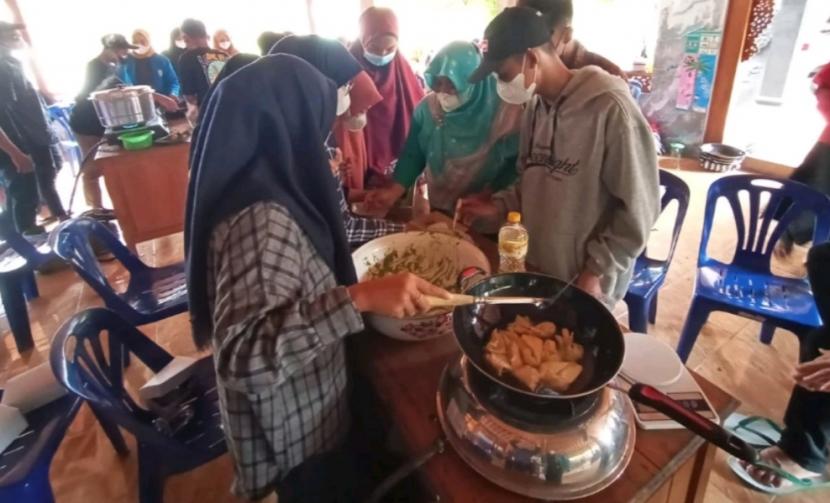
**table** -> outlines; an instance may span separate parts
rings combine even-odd
[[[138,243],[183,231],[184,225],[188,176],[188,161],[190,142],[173,145],[155,146],[146,150],[128,151],[122,149],[114,152],[99,150],[95,159],[100,166],[126,245],[135,252]]]
[[[400,342],[372,332],[353,338],[358,370],[370,381],[389,420],[397,427],[409,455],[414,458],[431,450],[443,433],[437,420],[436,393],[441,373],[446,364],[461,355],[454,338],[442,338],[416,343]],[[623,476],[603,492],[581,501],[601,503],[614,502],[661,503],[676,502],[697,503],[703,501],[716,449],[686,430],[646,431],[638,429],[634,456]],[[443,502],[521,503],[535,500],[506,491],[483,478],[463,461],[448,444],[445,451],[435,456],[420,469],[419,475],[426,488]],[[716,386],[692,372],[721,418],[725,418],[737,409],[738,401]],[[492,261],[496,259],[494,242],[474,235],[474,240]]]

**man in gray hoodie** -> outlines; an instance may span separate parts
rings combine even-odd
[[[528,262],[546,273],[565,280],[578,276],[576,285],[612,306],[624,296],[629,284],[635,261],[646,245],[650,231],[659,214],[659,181],[654,142],[649,126],[634,102],[624,81],[596,67],[569,70],[558,56],[556,35],[551,36],[549,21],[533,8],[507,8],[489,24],[485,33],[483,62],[470,81],[480,80],[492,72],[498,75],[498,93],[504,101],[525,105],[518,164],[519,180],[516,185],[489,200],[473,199],[464,201],[461,218],[468,223],[501,221],[508,211],[521,211],[530,235]]]

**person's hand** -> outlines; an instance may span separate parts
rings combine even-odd
[[[431,307],[425,296],[432,296],[446,299],[450,296],[448,292],[434,285],[411,273],[402,273],[356,284],[347,288],[357,310],[361,312],[369,312],[396,318],[403,318],[410,317],[430,311]]]
[[[586,269],[586,270],[581,273],[575,284],[576,286],[599,300],[603,300],[603,294],[601,286],[601,277]]]
[[[173,98],[158,93],[154,93],[153,97],[155,102],[165,111],[170,113],[178,111],[178,102]]]
[[[388,210],[394,205],[396,201],[402,197],[406,190],[402,185],[396,183],[388,187],[371,191],[367,193],[364,202],[367,208],[372,211],[383,210]]]
[[[813,391],[830,392],[830,350],[820,349],[820,356],[809,362],[802,363],[796,367],[794,377],[797,385],[808,390]]]
[[[487,197],[475,196],[463,200],[459,208],[459,222],[468,227],[471,227],[479,221],[494,223],[505,216],[500,214],[500,209],[491,198]]]
[[[25,174],[33,172],[34,168],[34,164],[31,157],[22,152],[19,152],[11,156],[12,163],[15,167],[16,171],[20,174]]]
[[[338,148],[334,148],[334,157],[328,161],[333,174],[337,175],[340,171],[343,163],[343,156],[342,151]]]
[[[188,103],[187,106],[186,118],[191,126],[195,126],[198,122],[199,116],[199,106]]]

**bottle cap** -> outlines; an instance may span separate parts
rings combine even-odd
[[[522,217],[520,212],[509,212],[507,217],[507,221],[512,224],[517,224],[521,222],[522,218]]]

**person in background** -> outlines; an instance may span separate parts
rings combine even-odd
[[[122,34],[109,34],[102,38],[102,52],[88,63],[84,85],[77,97],[70,119],[70,125],[85,156],[103,137],[104,129],[99,120],[93,104],[89,99],[90,93],[107,88],[118,82],[117,75],[119,64],[129,56],[129,51],[139,47],[129,43]],[[82,181],[86,203],[94,210],[104,210],[100,182],[101,173],[100,168],[92,158],[83,165]],[[101,213],[111,214],[113,210],[107,210]]]
[[[260,50],[260,54],[263,56],[268,54],[275,44],[285,37],[291,35],[291,32],[280,33],[269,31],[261,33],[257,40],[257,44]]]
[[[825,194],[830,195],[830,62],[817,72],[813,79],[814,92],[816,97],[818,110],[826,121],[826,125],[817,142],[801,164],[793,173],[790,178],[795,181],[805,184]],[[781,240],[776,247],[776,253],[780,256],[788,256],[792,251],[794,244],[804,245],[812,240],[814,231],[814,223],[812,215],[804,215],[791,223]]]
[[[215,91],[217,87],[222,81],[241,68],[259,59],[259,56],[245,53],[239,53],[227,60],[222,69],[216,77],[210,87],[204,99],[205,104],[207,103]]]
[[[350,102],[349,110],[336,118],[333,132],[336,143],[341,151],[342,159],[341,171],[344,186],[349,192],[350,197],[358,199],[364,194],[365,182],[368,165],[366,149],[366,142],[364,130],[368,122],[367,115],[368,111],[383,100],[372,80],[365,71],[360,71],[352,80],[349,92]]]
[[[398,49],[398,21],[393,11],[386,8],[369,7],[360,17],[360,39],[352,45],[351,52],[369,75],[383,99],[367,112],[367,124],[364,130],[368,162],[367,185],[386,186],[408,134],[413,111],[425,94],[406,59]]]
[[[235,48],[231,39],[227,31],[223,29],[220,29],[215,32],[212,39],[213,49],[223,51],[229,56],[234,56],[240,52]]]
[[[6,214],[10,215],[17,230],[25,234],[35,234],[44,230],[36,224],[38,202],[38,189],[52,216],[61,219],[68,218],[55,187],[55,181],[60,159],[55,157],[51,147],[56,141],[49,127],[44,103],[38,92],[25,75],[22,62],[15,56],[15,52],[26,48],[20,32],[25,26],[0,21],[0,169],[6,181]]]
[[[334,143],[339,150],[342,159],[338,172],[342,179],[343,185],[348,192],[350,197],[358,197],[363,190],[367,165],[366,147],[364,133],[364,129],[367,123],[367,113],[372,107],[381,102],[382,98],[368,74],[357,64],[358,73],[351,78],[348,89],[349,105],[348,110],[339,115],[336,119],[333,131]],[[355,61],[354,57],[332,46],[330,42],[319,39],[320,43],[325,45],[326,49],[339,61]],[[314,58],[305,58],[326,75],[329,69],[315,63]],[[298,38],[291,44],[296,44],[299,40],[304,40],[303,44],[311,44],[313,39]],[[350,64],[349,69],[355,68]],[[288,46],[283,45],[281,50]]]
[[[541,12],[549,19],[552,32],[551,37],[558,48],[560,60],[570,69],[577,69],[591,65],[598,66],[609,73],[627,80],[628,78],[625,72],[611,61],[597,54],[588,51],[580,42],[573,38],[573,29],[571,25],[573,18],[573,0],[518,0],[517,6],[533,8]]]
[[[181,29],[187,48],[186,52],[179,59],[179,76],[181,87],[181,93],[186,101],[188,118],[195,125],[199,116],[199,108],[202,104],[211,84],[222,69],[229,56],[224,51],[211,49],[208,44],[208,34],[204,24],[200,21],[193,19],[186,19],[182,24]]]
[[[271,54],[287,54],[301,58],[309,63],[338,86],[337,116],[341,117],[350,114],[352,81],[355,77],[362,73],[361,66],[343,45],[335,40],[327,40],[315,35],[285,37],[272,48]],[[332,160],[332,172],[335,176],[331,181],[337,188],[341,213],[343,218],[347,241],[352,248],[361,245],[373,239],[405,230],[405,225],[379,219],[358,217],[351,213],[343,188],[342,167],[343,158],[341,153]]]
[[[367,456],[353,455],[363,445],[355,432],[362,424],[350,420],[349,383],[345,350],[346,338],[364,331],[362,312],[401,317],[428,311],[425,295],[449,298],[445,291],[407,273],[358,283],[342,222],[335,184],[319,182],[331,177],[328,157],[323,146],[336,114],[338,92],[333,82],[300,58],[279,54],[258,59],[224,80],[206,106],[205,122],[194,141],[185,225],[188,293],[194,340],[199,348],[213,347],[220,407],[228,449],[235,467],[234,494],[251,501],[307,502],[364,501]]]
[[[132,44],[138,47],[131,54],[118,68],[118,78],[127,85],[147,85],[151,87],[158,93],[175,98],[179,96],[180,87],[177,75],[169,59],[155,52],[151,44],[149,35],[145,30],[137,29],[132,33]]]
[[[169,59],[178,77],[179,73],[179,60],[181,56],[185,51],[186,45],[180,27],[175,27],[170,34],[170,41],[168,49],[161,54]]]
[[[408,138],[394,171],[393,183],[390,187],[376,190],[367,196],[367,204],[372,208],[389,208],[413,185],[425,169],[430,205],[449,214],[453,214],[458,199],[475,194],[496,192],[512,185],[516,179],[516,165],[522,108],[502,101],[498,96],[495,76],[489,75],[476,84],[469,84],[468,79],[480,64],[482,58],[476,46],[469,42],[453,42],[437,53],[431,60],[425,72],[425,79],[432,92],[416,108]]]
[[[566,281],[576,278],[575,285],[612,307],[627,291],[635,261],[644,248],[660,210],[660,198],[656,153],[649,125],[634,102],[625,82],[592,65],[580,70],[569,70],[559,57],[559,47],[550,37],[549,20],[536,10],[517,7],[505,9],[486,28],[487,52],[470,81],[477,82],[494,72],[498,75],[497,90],[504,102],[525,106],[521,133],[518,168],[520,180],[510,188],[495,195],[492,199],[472,198],[465,200],[461,212],[464,223],[486,222],[495,227],[506,218],[508,211],[520,211],[530,236],[528,262],[548,274]]]
[[[830,329],[826,322],[830,319],[830,275],[826,274],[830,266],[830,243],[823,243],[812,248],[808,254],[807,267],[809,279],[819,313],[824,321],[824,326],[811,332],[801,343],[800,362],[794,373],[795,383],[784,418],[784,427],[779,439],[760,452],[760,461],[778,469],[774,470],[730,459],[729,465],[736,474],[757,489],[776,495],[788,494],[820,484],[824,487],[828,486],[827,470],[830,453]],[[769,425],[773,422],[761,419]]]

